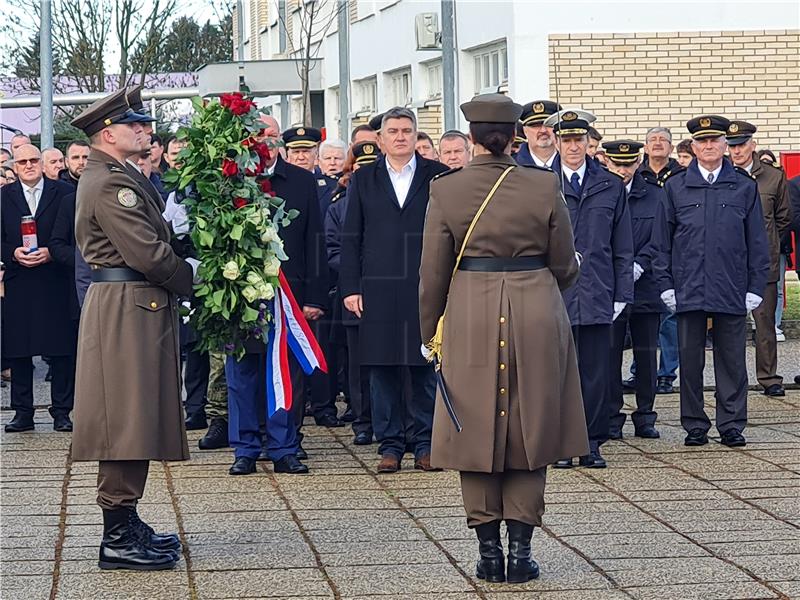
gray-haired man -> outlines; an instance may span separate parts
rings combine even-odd
[[[649,129],[645,135],[644,157],[639,172],[647,181],[663,184],[667,177],[681,168],[677,160],[671,157],[673,149],[671,132],[669,128],[657,126]]]

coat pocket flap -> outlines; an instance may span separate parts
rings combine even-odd
[[[165,289],[154,287],[138,287],[133,290],[134,303],[137,306],[152,312],[156,312],[167,307],[169,303],[167,293]]]

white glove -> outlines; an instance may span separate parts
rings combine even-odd
[[[634,282],[638,281],[638,280],[642,275],[644,273],[644,269],[636,262],[634,262],[633,265],[633,278]]]
[[[758,308],[763,301],[762,297],[752,293],[748,292],[746,293],[745,302],[746,308],[748,311],[752,311]]]
[[[432,359],[432,351],[427,348],[423,343],[421,346],[421,353],[424,358],[429,361]]]
[[[577,252],[575,252],[575,257],[578,263],[579,267],[580,267],[583,261],[583,257],[581,253]]]
[[[171,192],[168,197],[165,205],[165,209],[162,215],[166,222],[170,222],[173,230],[175,234],[185,234],[189,233],[189,224],[185,206],[176,202],[175,199],[176,195],[175,192]]]
[[[193,275],[193,284],[199,284],[202,280],[198,276],[198,272],[200,261],[194,258],[188,257],[184,260],[191,266]]]
[[[613,302],[613,320],[617,320],[615,319],[622,313],[625,308],[627,304],[623,302]]]
[[[675,313],[677,308],[675,291],[674,289],[668,289],[660,294],[661,299],[671,313]]]

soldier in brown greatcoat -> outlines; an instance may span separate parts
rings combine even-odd
[[[171,568],[179,558],[180,544],[176,535],[158,535],[137,516],[136,505],[143,494],[150,460],[186,460],[189,456],[182,417],[176,295],[191,293],[193,266],[177,257],[169,245],[170,233],[153,198],[129,175],[125,160],[141,151],[142,123],[150,118],[128,108],[123,89],[93,104],[72,122],[91,138],[92,152],[78,187],[75,232],[77,245],[92,270],[92,280],[83,307],[79,333],[72,455],[75,461],[99,461],[97,502],[103,510],[104,532],[100,550],[100,568],[148,570]]]
[[[539,567],[531,558],[530,543],[534,526],[541,526],[547,465],[564,456],[588,454],[588,443],[575,348],[560,290],[574,284],[579,272],[569,215],[555,176],[549,169],[520,166],[509,156],[521,107],[501,94],[480,95],[462,106],[475,148],[474,159],[466,168],[445,173],[433,181],[424,232],[420,280],[420,316],[422,340],[433,338],[439,318],[444,314],[441,371],[447,392],[464,429],[458,433],[445,408],[440,389],[435,408],[431,462],[434,466],[459,470],[468,526],[476,529],[481,551],[476,575],[491,582],[506,579],[499,529],[501,519],[507,522],[509,541],[508,581],[523,582],[538,577]],[[460,261],[456,260],[472,222],[474,226]],[[474,218],[488,197],[484,212]]]

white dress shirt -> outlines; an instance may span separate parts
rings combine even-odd
[[[552,168],[552,165],[557,154],[557,152],[554,152],[547,161],[543,161],[536,156],[536,155],[531,152],[531,156],[536,166],[548,168]]]
[[[402,209],[406,200],[414,175],[416,167],[416,154],[413,154],[409,162],[404,165],[399,172],[393,168],[387,159],[386,164],[389,176],[399,204]]]
[[[708,181],[708,176],[710,173],[713,174],[713,181],[716,182],[718,178],[722,168],[722,162],[720,166],[713,171],[709,171],[706,169],[698,162],[697,166],[700,172],[700,173],[704,180]]]
[[[633,178],[631,178],[631,180],[625,185],[626,193],[629,194],[630,194],[632,188]]]
[[[576,170],[571,169],[562,163],[562,170],[565,175],[568,182],[570,181],[573,174],[576,173],[578,174],[579,185],[583,185],[586,168],[586,162],[584,161],[580,167]]]
[[[744,167],[747,172],[751,174],[752,174],[752,170],[754,165],[754,161],[750,160],[752,161],[745,167]]]
[[[21,184],[31,215],[35,216],[39,201],[40,201],[44,186],[44,177],[42,177],[35,185],[30,187],[25,184]]]

